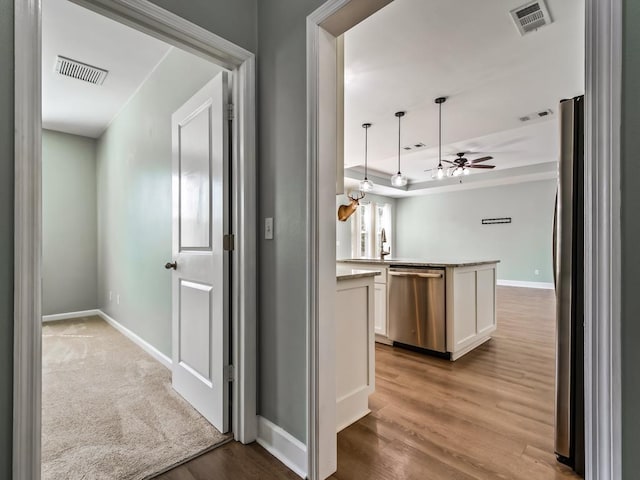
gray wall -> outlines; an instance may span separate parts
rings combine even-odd
[[[43,250],[42,255],[42,315],[72,312],[97,308],[97,259],[96,184],[96,143],[94,139],[44,129],[42,139]]]
[[[98,237],[98,291],[99,305],[102,310],[165,354],[171,357],[171,274],[162,267],[171,257],[172,206],[171,192],[171,114],[220,71],[220,67],[177,49],[173,49],[99,139],[97,145]]]
[[[306,441],[306,262],[306,133],[306,16],[323,3],[323,0],[259,0],[258,5],[259,31],[259,125],[258,163],[259,167],[259,232],[263,231],[263,217],[274,217],[274,240],[259,239],[259,413],[302,441]]]
[[[2,70],[0,77],[0,225],[0,264],[4,266],[0,270],[0,478],[11,479],[12,439],[13,326],[13,288],[14,186],[14,96],[13,67],[14,63],[13,22],[13,0],[0,0],[0,63]]]
[[[466,190],[399,199],[397,207],[396,230],[396,254],[402,258],[421,258],[446,261],[450,260],[499,259],[498,278],[504,280],[544,282],[553,282],[552,261],[552,234],[556,179],[518,184]],[[481,218],[512,217],[512,224],[482,225]],[[537,268],[539,275],[533,273]]]
[[[623,77],[622,104],[623,108],[622,127],[622,293],[622,418],[623,440],[623,477],[628,480],[637,478],[640,471],[640,392],[640,351],[638,344],[640,337],[640,323],[639,319],[640,305],[640,233],[640,163],[637,156],[640,151],[640,96],[639,92],[640,78],[640,30],[637,25],[640,20],[640,3],[636,0],[623,0],[624,9],[623,14]]]
[[[257,0],[150,0],[151,2],[184,18],[256,54],[258,48],[257,37]]]
[[[336,260],[352,258],[351,244],[352,234],[353,214],[346,222],[342,222],[336,219]],[[397,199],[377,195],[367,194],[363,202],[369,201],[379,203],[386,203],[391,204],[392,216],[392,231],[387,233],[387,237],[391,245],[392,257],[398,257],[395,239],[396,233]],[[339,206],[350,203],[347,195],[336,195],[336,213]],[[389,245],[385,244],[385,249],[388,250]]]

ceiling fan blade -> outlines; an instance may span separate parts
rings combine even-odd
[[[487,169],[491,169],[495,168],[495,165],[468,165],[464,167],[466,168],[470,168]]]
[[[445,162],[453,165],[457,164],[455,162],[443,159],[442,162]]]
[[[493,159],[493,157],[491,156],[488,156],[480,158],[477,159],[471,160],[470,164],[475,164],[489,160]]]

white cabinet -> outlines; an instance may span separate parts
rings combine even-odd
[[[352,262],[339,263],[354,268],[371,271],[377,271],[381,274],[374,278],[375,286],[374,313],[375,337],[376,342],[391,344],[387,337],[388,333],[388,300],[387,277],[388,267],[383,264],[371,264],[359,262],[354,263]]]
[[[374,314],[374,284],[372,276],[349,279],[337,279],[335,337],[336,385],[336,431],[339,431],[358,420],[370,412],[368,405],[368,398],[375,390]]]
[[[425,262],[413,262],[418,266],[446,267],[446,304],[445,308],[446,334],[446,349],[450,354],[452,360],[456,360],[488,340],[496,329],[496,274],[497,262],[480,262],[476,264],[432,264]],[[358,261],[344,261],[337,264],[365,270],[382,272],[379,276],[374,277],[374,320],[375,342],[393,344],[388,338],[389,326],[389,296],[387,280],[390,263],[369,263]]]
[[[375,328],[375,333],[378,335],[387,336],[387,286],[383,283],[374,283],[375,295],[375,304],[374,308]]]
[[[496,290],[496,264],[485,264],[465,267],[447,267],[446,279],[447,297],[446,303],[447,351],[451,353],[451,359],[455,360],[487,341],[496,329],[496,312],[495,308]]]
[[[495,274],[497,270],[486,268],[476,271],[476,328],[478,336],[493,332],[496,328],[495,295],[496,295],[495,288],[496,283]]]

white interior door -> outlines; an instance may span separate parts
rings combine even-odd
[[[172,174],[173,212],[173,263],[166,266],[174,269],[172,276],[173,329],[172,334],[173,388],[179,393],[221,432],[228,432],[229,400],[229,385],[225,374],[229,361],[228,282],[228,254],[223,247],[223,237],[228,231],[227,187],[228,183],[228,122],[227,111],[228,87],[227,72],[222,72],[198,92],[172,115],[173,170]]]

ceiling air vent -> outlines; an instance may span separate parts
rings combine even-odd
[[[55,71],[61,75],[73,78],[97,85],[102,85],[108,73],[107,70],[96,67],[71,59],[59,55],[56,60]]]
[[[426,146],[423,142],[419,142],[414,144],[404,146],[403,149],[406,150],[420,149],[426,147]]]
[[[538,119],[542,119],[549,116],[553,115],[554,112],[550,109],[547,109],[536,112],[534,112],[518,118],[522,122],[526,122]]]
[[[535,0],[537,1],[530,2],[520,7],[510,11],[511,15],[520,34],[523,35],[534,31],[545,25],[552,23],[552,21],[547,8],[543,0]]]

